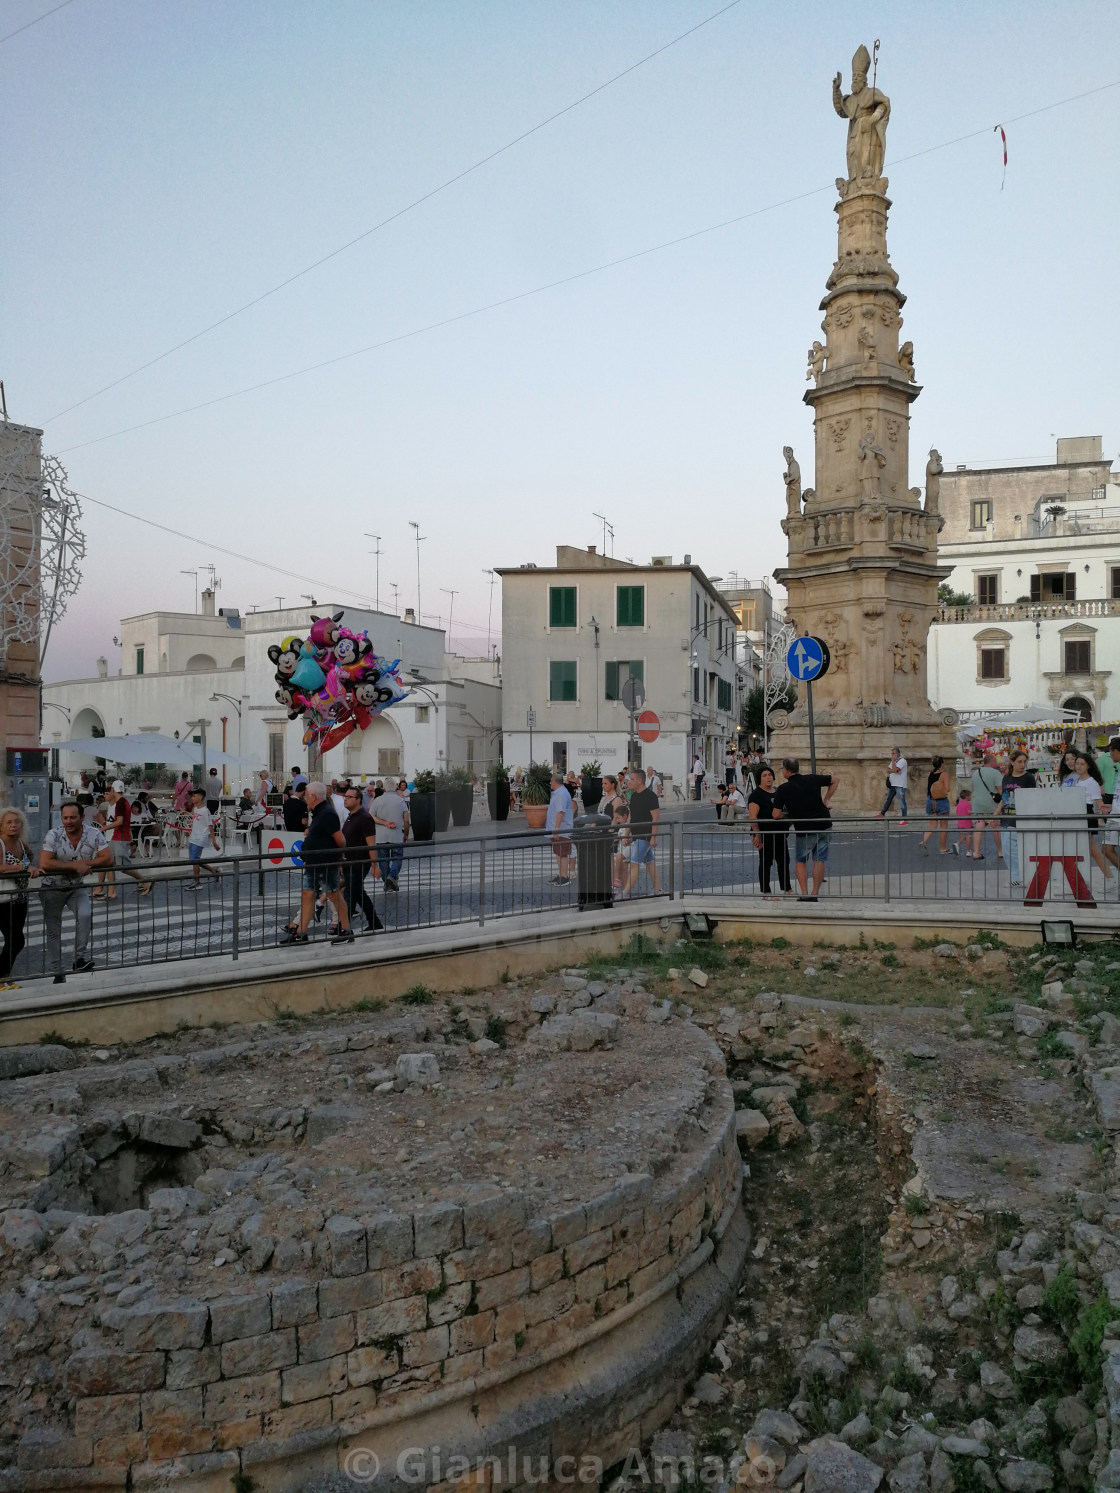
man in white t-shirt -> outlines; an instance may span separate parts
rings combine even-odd
[[[740,788],[734,782],[728,789],[727,796],[722,807],[722,818],[724,823],[734,823],[747,817],[747,807],[746,800]]]
[[[691,774],[693,781],[694,798],[697,802],[701,801],[705,777],[705,766],[701,756],[698,752],[692,766]]]
[[[891,749],[891,756],[887,776],[887,793],[882,809],[877,817],[885,817],[897,794],[900,801],[901,813],[900,824],[906,824],[907,817],[908,763],[897,746]]]

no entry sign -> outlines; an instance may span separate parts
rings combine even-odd
[[[651,743],[658,738],[660,730],[660,723],[659,718],[653,710],[645,710],[637,718],[637,732],[640,739],[646,743]]]

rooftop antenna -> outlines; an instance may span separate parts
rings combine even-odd
[[[393,607],[394,615],[399,615],[399,584],[391,581],[389,584],[393,594]]]
[[[456,589],[440,588],[443,594],[448,594],[451,599],[451,604],[449,614],[448,637],[448,645],[449,651],[454,651],[451,635],[452,622],[453,618],[454,600],[459,591]]]
[[[194,611],[197,615],[198,607],[198,570],[188,570],[184,569],[179,572],[185,575],[190,575],[194,577]]]
[[[283,605],[284,599],[283,595],[277,595],[278,609],[283,610]]]
[[[409,521],[409,525],[414,529],[415,533],[417,556],[417,605],[416,609],[417,623],[422,622],[420,572],[420,545],[426,537],[420,534],[420,524],[415,521]]]
[[[311,606],[318,605],[316,599],[313,595],[306,593],[301,593],[301,599],[306,600]]]
[[[611,557],[613,557],[614,551],[614,528],[606,517],[600,513],[594,512],[593,516],[601,521],[603,528],[602,551],[603,555],[607,557],[607,537],[609,533],[611,543],[610,550]]]
[[[491,650],[491,627],[493,596],[493,590],[496,578],[495,571],[491,569],[484,568],[483,573],[488,575],[490,579],[489,604],[488,611],[487,638],[487,657],[489,658]]]
[[[380,611],[379,600],[379,566],[380,556],[382,552],[380,545],[381,536],[366,531],[364,536],[374,539],[376,543],[376,547],[372,552],[375,557],[375,610]]]
[[[205,564],[202,568],[208,571],[210,576],[210,590],[216,592],[221,586],[221,581],[216,574],[216,567],[212,564]]]

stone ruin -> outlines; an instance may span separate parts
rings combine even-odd
[[[719,1327],[747,1246],[733,1100],[719,1047],[624,972],[608,987],[575,972],[553,976],[530,997],[514,989],[485,993],[472,1011],[442,1004],[336,1019],[316,1031],[263,1023],[229,1034],[199,1031],[145,1044],[139,1055],[48,1046],[0,1050],[0,1403],[3,1407],[0,1488],[227,1488],[238,1475],[257,1488],[305,1487],[310,1476],[340,1477],[355,1449],[373,1451],[390,1472],[399,1447],[437,1445],[472,1456],[513,1445],[555,1457],[568,1448],[614,1460],[663,1422]]]

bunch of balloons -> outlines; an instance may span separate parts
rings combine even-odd
[[[303,739],[305,745],[314,744],[321,754],[328,751],[357,729],[365,730],[382,711],[408,697],[398,671],[400,659],[387,662],[376,655],[366,632],[356,633],[341,625],[342,610],[321,618],[312,614],[312,628],[306,640],[295,634],[268,648],[268,656],[276,666],[277,700],[288,709],[289,718],[305,717],[307,724]]]

